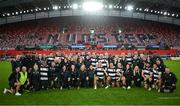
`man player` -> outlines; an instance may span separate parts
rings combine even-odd
[[[115,86],[116,78],[116,70],[112,62],[111,62],[108,69],[106,70],[107,74],[106,85],[105,89],[109,88],[110,86],[111,84],[113,88]]]
[[[102,68],[102,63],[100,62],[97,63],[97,68],[95,70],[94,85],[94,89],[97,89],[97,85],[99,82],[102,87],[105,81],[105,71],[103,67]]]

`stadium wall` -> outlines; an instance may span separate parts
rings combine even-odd
[[[138,19],[154,21],[159,22],[168,23],[178,25],[180,25],[180,19],[171,17],[164,16],[151,14],[149,13],[141,13],[128,11],[112,10],[106,10],[95,12],[86,12],[82,10],[54,10],[56,11],[39,12],[38,13],[24,14],[16,16],[12,16],[3,18],[0,18],[0,25],[3,24],[18,22],[30,20],[33,20],[47,18],[57,17],[72,16],[86,16],[90,15],[97,16],[110,16],[121,17],[134,18]]]

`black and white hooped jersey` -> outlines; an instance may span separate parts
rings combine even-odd
[[[104,69],[107,68],[108,64],[108,60],[105,58],[101,58],[103,59],[99,58],[98,61],[99,62],[101,62],[102,66]]]
[[[153,72],[151,68],[145,68],[141,71],[143,72],[145,77],[150,77],[148,76],[153,75]]]
[[[108,76],[112,78],[110,79],[116,79],[116,69],[114,68],[108,68],[106,72],[107,72]]]
[[[49,68],[47,67],[40,67],[40,80],[45,81],[49,80],[48,79]]]
[[[47,59],[47,63],[50,67],[51,65],[51,64],[54,60],[56,58],[52,57],[48,57]]]
[[[131,57],[126,57],[125,59],[126,63],[131,65],[132,63],[133,65],[133,58]]]
[[[104,68],[96,68],[95,71],[95,75],[99,77],[101,79],[103,79],[105,76]]]
[[[119,79],[123,74],[123,68],[117,68],[116,71],[116,79]]]
[[[91,61],[91,65],[92,65],[94,69],[96,68],[97,58],[91,58],[90,61]]]
[[[64,56],[56,56],[55,59],[59,59],[64,60]]]
[[[159,79],[160,76],[161,78],[161,72],[160,72],[157,70],[153,69],[153,77],[155,81]]]

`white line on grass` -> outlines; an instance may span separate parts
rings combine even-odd
[[[159,99],[180,99],[180,97],[159,97]]]

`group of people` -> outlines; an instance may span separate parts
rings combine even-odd
[[[5,88],[4,93],[9,92],[16,95],[16,96],[20,96],[22,92],[26,90],[31,91],[36,91],[44,89],[70,89],[75,88],[80,89],[81,87],[88,88],[92,88],[96,89],[103,86],[106,90],[110,87],[121,87],[124,89],[130,89],[133,87],[140,87],[144,86],[145,89],[150,90],[154,89],[160,92],[172,92],[176,89],[176,85],[177,79],[174,73],[170,71],[169,67],[166,67],[163,61],[159,56],[152,54],[151,55],[147,54],[139,54],[138,52],[130,53],[126,53],[128,54],[122,53],[117,55],[105,53],[104,54],[98,53],[82,52],[80,53],[72,53],[68,54],[62,53],[51,54],[47,55],[43,54],[33,54],[18,55],[11,60],[12,66],[12,73],[9,77],[9,89]]]

